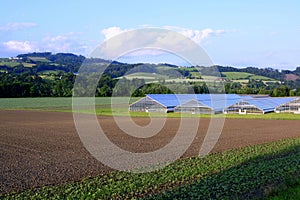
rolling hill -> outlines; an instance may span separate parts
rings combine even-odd
[[[0,58],[0,70],[2,71],[18,73],[29,71],[33,73],[55,71],[69,72],[76,73],[83,62],[87,60],[84,56],[67,53],[61,53],[53,54],[50,52],[44,52],[40,53],[35,53],[21,54],[13,58]],[[192,79],[201,79],[200,75],[213,77],[216,75],[211,73],[210,67],[197,67],[197,70],[193,67],[182,67],[165,63],[161,64],[145,64],[141,63],[135,64],[129,64],[116,62],[112,62],[111,69],[107,70],[106,73],[114,78],[123,77],[127,72],[127,75],[135,73],[141,73],[145,72],[150,73],[155,73],[172,78],[179,78],[181,76]],[[270,68],[262,68],[262,69],[253,67],[241,68],[218,66],[213,66],[221,72],[223,78],[228,81],[233,81],[255,80],[269,81],[288,80],[294,81],[300,78],[300,66],[293,71],[287,70],[278,71],[278,70]],[[101,59],[90,59],[92,63],[107,62],[105,63],[111,62]],[[139,78],[140,74],[137,74],[133,77]],[[150,75],[149,79],[153,79],[153,75]],[[132,74],[129,78],[133,78]],[[19,70],[14,70],[15,67]],[[200,73],[197,71],[200,70]]]

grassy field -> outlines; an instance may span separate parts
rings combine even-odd
[[[21,63],[17,62],[7,62],[1,61],[0,64],[0,66],[5,66],[14,67],[19,65]]]
[[[46,59],[48,58],[42,57],[27,57],[30,59],[36,62],[50,62],[50,60]]]
[[[170,78],[167,76],[161,75],[161,74],[143,73],[133,73],[119,78],[117,79],[121,79],[124,77],[129,80],[136,79],[143,79],[148,83],[155,83],[160,81],[158,80],[163,80],[166,82],[174,82],[178,83],[187,82],[202,82],[205,80],[199,79],[194,79],[176,78]]]
[[[202,79],[195,79],[181,78],[174,79],[168,78],[170,79],[166,79],[165,82],[170,83],[184,83],[199,82],[206,82]]]
[[[199,72],[190,72],[191,75],[196,78],[200,78],[201,77],[201,73]]]
[[[277,80],[267,77],[258,75],[254,75],[249,78],[251,79],[257,80],[268,81],[275,81]]]
[[[167,113],[167,115],[164,113],[153,113],[152,112],[151,117],[162,117],[166,116],[170,118],[178,118],[182,117],[193,118],[221,118],[242,119],[254,119],[275,120],[300,120],[300,115],[298,115],[290,113],[271,113],[263,115],[261,114],[251,114],[247,115],[231,114],[218,114],[214,115],[206,114],[200,114],[178,113]],[[107,108],[106,109],[100,108],[96,108],[96,111],[98,115],[102,115],[111,116],[112,114],[111,109]],[[119,108],[115,110],[114,115],[121,116],[128,116],[128,110],[126,109]],[[130,112],[131,117],[149,117],[149,113],[143,112]]]
[[[161,72],[164,71],[170,70],[174,70],[174,67],[162,66],[158,66],[154,68]]]
[[[67,111],[67,110],[71,111],[72,103],[72,98],[70,97],[43,97],[41,98],[0,98],[0,109],[31,109],[48,110],[59,109],[57,110]],[[100,106],[110,105],[111,103],[111,98],[109,97],[102,97],[100,98],[95,98],[95,105],[102,107]],[[113,102],[117,102],[121,105],[122,105],[127,102],[127,98],[121,97],[115,97]],[[132,102],[137,100],[140,98],[131,98],[130,102]]]
[[[167,77],[159,74],[146,73],[142,72],[137,72],[139,73],[135,73],[129,74],[125,76],[120,77],[117,79],[122,79],[124,77],[129,80],[136,79],[134,78],[141,79],[145,79],[146,81],[148,80],[163,79],[167,79]]]
[[[44,98],[0,98],[0,109],[32,109],[53,111],[64,112],[72,112],[72,97],[60,97],[62,98],[54,97],[46,97]],[[143,112],[128,112],[128,98],[120,97],[114,97],[113,102],[110,97],[99,97],[95,99],[95,107],[97,115],[110,116],[122,116],[143,117],[149,117],[149,113]],[[232,114],[223,115],[223,114],[212,115],[200,114],[192,114],[170,113],[167,114],[163,113],[152,113],[150,117],[164,117],[166,116],[171,118],[190,117],[195,117],[208,118],[215,117],[230,118],[253,119],[293,120],[300,120],[300,115],[293,114],[287,113],[271,113],[263,115],[259,114],[255,115],[255,114],[244,115]],[[135,97],[130,99],[130,103],[137,101],[141,97]],[[114,104],[113,113],[111,107],[112,101]],[[79,112],[89,113],[88,111],[80,110]]]
[[[39,74],[43,74],[48,75],[53,74],[57,74],[61,71],[55,70],[45,70],[40,72],[39,73]]]
[[[28,63],[22,62],[23,66],[25,67],[29,67],[30,68],[36,66],[36,64]]]
[[[213,76],[201,75],[203,76],[201,76],[203,80],[210,82],[211,81],[215,81],[221,77]]]
[[[231,80],[234,82],[245,84],[246,84],[250,81],[247,79],[241,79],[239,80]]]
[[[295,139],[289,139],[266,144],[259,145],[232,150],[228,150],[221,153],[212,153],[205,157],[194,157],[178,160],[164,168],[156,171],[139,174],[127,172],[113,172],[82,180],[77,182],[69,183],[57,186],[46,186],[42,188],[24,191],[24,192],[1,197],[1,199],[135,199],[139,198],[144,199],[244,199],[250,199],[267,197],[279,188],[294,185],[298,182],[300,166],[300,138]]]
[[[187,82],[212,82],[218,79],[220,77],[212,76],[202,76],[202,79],[197,79],[179,78],[170,78],[166,76],[160,74],[142,73],[134,73],[118,78],[119,79],[120,79],[124,77],[129,80],[136,79],[143,79],[147,82],[149,83],[149,82],[153,83],[163,79],[166,82],[174,82],[178,83]],[[200,77],[200,73],[192,72],[194,77]]]
[[[234,80],[242,80],[249,79],[249,78],[253,80],[271,81],[276,81],[273,79],[268,77],[256,75],[250,73],[240,72],[222,72],[222,74],[226,76],[227,79]]]

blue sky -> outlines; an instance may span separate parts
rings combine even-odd
[[[49,1],[27,0],[1,2],[0,23],[0,57],[15,56],[20,53],[36,51],[70,52],[87,56],[96,47],[106,39],[122,31],[149,26],[172,29],[189,37],[199,44],[207,53],[215,64],[243,67],[249,66],[266,67],[273,67],[279,69],[295,69],[296,66],[300,66],[300,2],[296,0],[276,1],[262,1],[254,0],[245,2],[232,0],[224,1],[219,0],[203,1],[196,0],[184,1],[160,1],[156,0],[146,1],[130,0],[126,1],[106,0],[91,0],[81,1],[69,0],[61,1],[53,0]]]

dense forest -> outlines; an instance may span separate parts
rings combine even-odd
[[[83,63],[97,66],[97,64],[110,64],[103,73],[98,83],[95,93],[96,96],[109,96],[113,95],[124,96],[143,96],[149,93],[204,93],[223,92],[218,89],[223,87],[227,93],[246,94],[267,94],[271,96],[300,96],[300,67],[297,67],[295,71],[285,70],[280,71],[270,68],[261,69],[253,67],[239,68],[219,66],[203,67],[182,67],[166,64],[145,64],[141,63],[133,64],[129,64],[109,61],[93,58],[87,59],[83,56],[79,56],[68,53],[61,53],[53,54],[48,51],[43,53],[32,53],[19,55],[15,58],[0,58],[0,97],[63,97],[72,96],[74,83],[80,67]],[[248,73],[271,78],[277,81],[266,81],[249,79],[245,82],[238,82],[227,79],[224,72]],[[153,81],[147,80],[147,77],[140,76],[135,78],[127,78],[127,74],[135,74],[140,74],[147,73],[151,75],[164,74]],[[220,72],[221,74],[221,80],[216,80],[211,82],[201,81],[202,75],[213,76]],[[293,75],[294,80],[286,80],[286,74]],[[195,77],[195,73],[198,72],[199,68],[201,76]],[[173,79],[173,81],[166,80],[165,77]],[[175,80],[181,80],[180,84]],[[195,79],[201,79],[196,81]]]

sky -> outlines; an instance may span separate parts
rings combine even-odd
[[[300,1],[296,0],[274,1],[266,0],[238,1],[230,0],[226,1],[216,0],[205,1],[197,0],[182,1],[166,0],[153,0],[149,1],[135,0],[120,1],[114,0],[50,0],[39,1],[35,0],[5,0],[1,2],[0,23],[0,57],[13,57],[21,53],[50,51],[54,53],[67,52],[89,56],[94,49],[105,41],[108,41],[118,34],[137,29],[148,27],[156,27],[175,31],[191,39],[203,48],[214,64],[226,66],[244,67],[253,66],[262,68],[271,67],[278,69],[294,69],[300,65]],[[161,62],[165,61],[174,64],[178,64],[179,60],[171,56],[146,55],[138,57],[134,55],[123,56],[120,60],[126,62],[149,61],[153,59]]]

